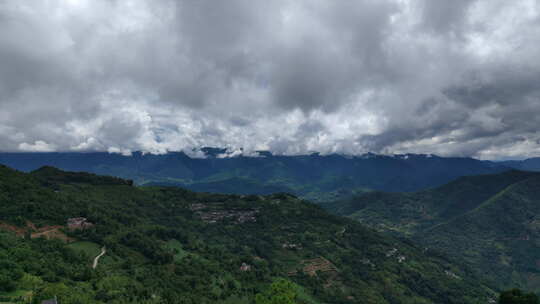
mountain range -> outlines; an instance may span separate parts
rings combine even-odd
[[[375,190],[393,192],[410,192],[438,186],[464,176],[502,172],[512,168],[524,170],[540,170],[539,159],[500,162],[484,161],[471,158],[449,157],[441,157],[433,155],[409,154],[388,156],[369,153],[357,156],[349,156],[336,154],[322,155],[315,153],[310,155],[284,156],[261,151],[255,156],[235,156],[227,153],[226,149],[210,148],[202,148],[205,158],[193,158],[182,152],[172,152],[161,155],[144,154],[137,151],[130,156],[103,152],[89,153],[0,153],[0,163],[16,169],[28,172],[47,165],[71,171],[81,171],[114,176],[133,180],[140,185],[172,185],[203,192],[247,194],[268,194],[278,192],[288,192],[313,201],[331,201],[367,191]]]

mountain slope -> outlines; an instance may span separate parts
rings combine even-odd
[[[206,149],[207,158],[201,159],[191,158],[183,153],[170,153],[163,155],[155,155],[135,153],[131,156],[105,153],[0,153],[0,163],[24,171],[32,171],[44,165],[48,165],[71,171],[83,171],[132,179],[138,184],[160,184],[175,185],[198,191],[217,192],[227,192],[239,194],[266,194],[275,190],[287,191],[311,200],[324,201],[337,199],[367,190],[398,191],[414,191],[440,185],[462,176],[500,172],[509,168],[493,163],[467,158],[445,158],[429,155],[416,155],[412,154],[391,156],[370,154],[354,157],[339,155],[319,155],[279,156],[261,152],[260,157],[245,157],[241,156],[220,158],[222,150]]]
[[[520,170],[533,171],[540,171],[540,158],[531,158],[523,160],[515,161],[517,160],[500,162],[501,165]]]
[[[325,208],[335,213],[349,216],[380,231],[389,231],[397,235],[405,235],[410,236],[429,247],[444,251],[463,260],[490,279],[495,286],[504,287],[520,286],[524,288],[540,291],[540,211],[540,173],[515,171],[509,171],[502,174],[464,177],[448,184],[434,189],[413,193],[369,193],[346,201],[323,204]]]
[[[486,270],[486,277],[493,281],[503,282],[507,286],[515,285],[540,292],[540,192],[540,177],[536,176],[516,183],[506,188],[474,209],[461,216],[440,224],[418,235],[427,245],[436,247],[452,254],[460,254],[470,264]]]
[[[127,181],[84,173],[68,173],[47,166],[28,175],[0,166],[0,228],[19,234],[0,232],[0,257],[6,258],[10,271],[13,293],[22,294],[32,291],[37,300],[58,294],[63,303],[120,303],[126,302],[155,303],[247,303],[276,277],[286,277],[294,282],[301,293],[299,303],[482,303],[492,295],[466,267],[457,266],[436,252],[426,251],[412,244],[376,233],[351,220],[331,215],[316,206],[286,194],[276,194],[263,197],[196,193],[177,188],[155,187],[134,187]],[[73,225],[82,215],[89,223],[84,229],[67,230],[66,219]],[[95,271],[91,267],[93,258],[103,252]],[[42,240],[39,236],[68,241],[67,245],[57,240]],[[10,296],[0,291],[0,298]]]

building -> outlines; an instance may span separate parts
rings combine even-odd
[[[74,218],[69,218],[67,221],[67,225],[68,229],[72,230],[79,229],[84,229],[92,227],[93,226],[95,226],[85,218],[83,217],[78,217]]]

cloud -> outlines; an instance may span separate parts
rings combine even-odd
[[[18,148],[22,151],[35,152],[50,152],[55,150],[55,145],[46,143],[47,142],[41,141],[37,141],[32,144],[29,144],[25,142],[21,143]]]
[[[294,154],[311,152],[357,154],[366,152],[393,153],[414,152],[494,158],[540,156],[539,133],[540,91],[537,81],[540,74],[540,63],[535,59],[540,50],[540,7],[535,0],[461,0],[457,1],[365,0],[352,2],[302,1],[158,1],[141,0],[127,1],[93,0],[24,2],[9,0],[0,4],[0,140],[5,151],[109,151],[127,154],[137,149],[157,154],[172,150],[194,151],[202,146],[221,146],[248,154],[256,150],[270,149],[275,153]]]
[[[452,1],[438,0],[423,0],[418,1],[421,12],[422,20],[421,24],[426,30],[430,30],[442,33],[460,32],[462,27],[468,16],[469,8],[474,4],[475,0],[456,0]]]

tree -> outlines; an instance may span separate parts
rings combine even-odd
[[[21,278],[23,276],[23,272],[19,266],[15,263],[9,260],[8,261],[6,256],[0,257],[7,260],[0,261],[0,291],[7,291],[7,292],[15,290],[17,283]]]
[[[11,277],[5,274],[1,274],[0,272],[0,291],[10,292],[11,291],[15,290],[16,286],[16,282],[11,279]]]
[[[291,281],[281,278],[277,278],[279,279],[274,280],[267,290],[262,293],[257,294],[255,298],[255,304],[297,304],[296,300],[297,296],[296,289]]]
[[[514,289],[505,291],[500,294],[499,300],[499,304],[540,304],[540,300],[539,300],[538,296],[533,293],[525,293],[518,289]]]

